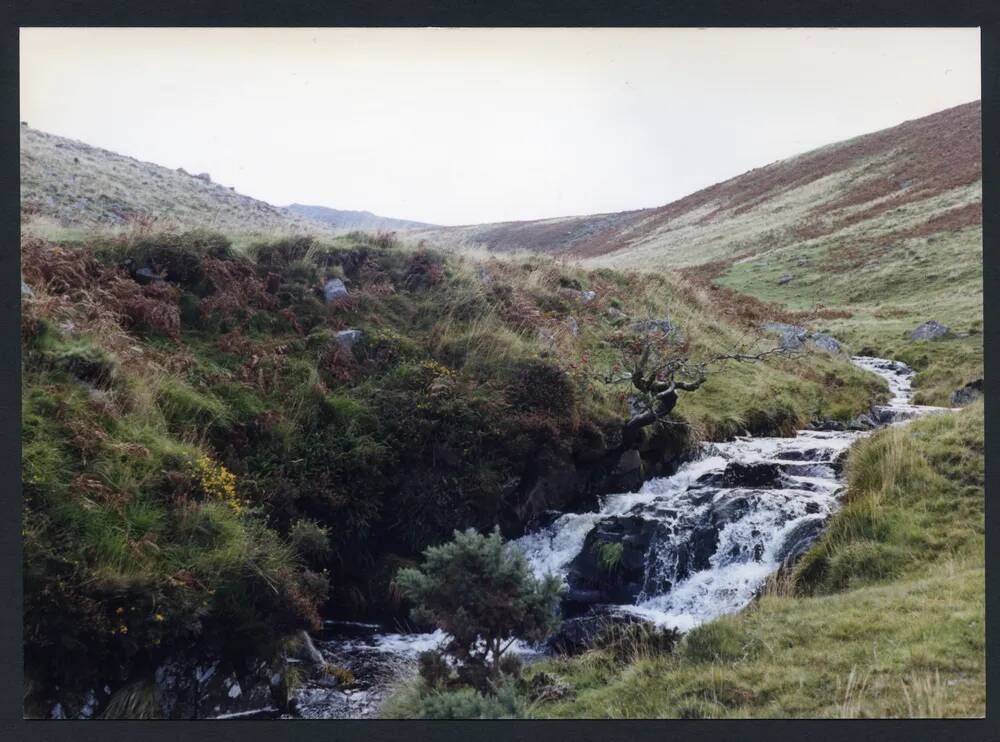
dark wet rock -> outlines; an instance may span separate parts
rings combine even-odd
[[[876,406],[872,408],[869,414],[870,416],[879,426],[891,424],[895,420],[897,415],[896,411],[889,407]]]
[[[633,491],[641,487],[644,481],[643,462],[640,452],[636,449],[628,449],[622,453],[611,473],[611,479],[621,491]]]
[[[344,281],[338,278],[333,278],[326,282],[323,289],[325,302],[329,303],[347,297],[349,293],[344,283]]]
[[[554,510],[564,510],[573,505],[574,501],[582,499],[580,494],[585,488],[583,474],[571,460],[552,460],[530,481],[526,483],[527,489],[514,509],[513,522],[507,526],[510,532],[519,532],[518,524],[523,524],[533,520],[537,515]]]
[[[271,664],[259,661],[246,670],[238,670],[210,657],[197,660],[169,661],[157,667],[154,676],[162,707],[162,717],[170,719],[196,719],[220,717],[242,718],[271,717],[290,710],[290,699],[284,662]]]
[[[792,274],[784,273],[777,281],[778,285],[785,285],[792,281],[794,277]]]
[[[780,466],[784,474],[791,476],[820,477],[832,478],[833,474],[830,465],[826,464],[785,464]]]
[[[830,449],[814,448],[804,450],[792,449],[780,451],[775,455],[777,459],[789,461],[829,461]]]
[[[550,526],[564,514],[562,511],[553,509],[546,509],[532,518],[525,528],[526,532],[531,532],[541,530]]]
[[[825,521],[824,517],[816,517],[803,520],[792,528],[786,536],[784,541],[776,556],[778,561],[786,564],[794,561],[804,554],[822,531]]]
[[[846,424],[840,421],[827,418],[821,418],[813,421],[807,426],[807,429],[817,431],[840,432],[845,430]]]
[[[958,407],[970,404],[983,396],[983,379],[978,379],[958,389],[951,394],[950,399],[950,403],[954,406]]]
[[[843,472],[849,453],[849,449],[845,449],[836,455],[831,465],[835,473],[838,478],[842,476]]]
[[[601,634],[611,627],[648,624],[652,623],[636,615],[624,612],[609,605],[595,605],[584,615],[564,620],[555,634],[548,639],[547,644],[557,654],[576,654],[593,648]]]
[[[950,334],[950,328],[942,324],[935,320],[930,320],[923,323],[910,333],[909,338],[914,341],[921,341],[932,340],[942,338]]]
[[[745,463],[734,461],[728,464],[722,476],[722,485],[727,487],[762,488],[777,488],[782,486],[782,480],[780,466],[774,463],[764,462]]]
[[[848,430],[855,431],[862,431],[871,430],[879,426],[879,423],[870,414],[864,413],[849,422],[846,426]]]
[[[710,518],[712,526],[718,531],[727,524],[738,520],[747,514],[752,506],[749,494],[744,490],[737,489],[718,497],[713,504]]]
[[[570,563],[567,573],[568,594],[566,602],[579,604],[610,603],[618,604],[633,603],[644,587],[646,557],[652,545],[667,534],[663,523],[636,516],[614,516],[601,521],[588,533],[581,551]],[[609,554],[616,554],[616,559],[611,563],[608,558]]]

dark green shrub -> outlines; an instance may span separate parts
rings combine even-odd
[[[573,416],[575,409],[575,396],[572,381],[564,371],[553,363],[541,360],[529,360],[514,364],[511,370],[508,396],[513,406],[517,409],[530,412],[544,412],[569,418]]]
[[[495,693],[483,694],[471,688],[465,688],[449,691],[433,691],[419,699],[417,706],[406,718],[431,719],[510,719],[525,718],[527,713],[524,703],[514,688],[512,684],[502,684]]]
[[[314,245],[314,239],[309,236],[294,236],[275,241],[258,243],[250,246],[248,252],[255,260],[260,267],[269,270],[281,270],[298,261],[303,261]]]
[[[164,233],[138,240],[126,249],[125,258],[134,276],[139,269],[147,269],[169,281],[199,293],[205,290],[204,283],[205,276],[204,265],[205,259],[231,260],[235,258],[230,241],[223,235],[202,231],[193,231],[178,234]]]
[[[442,688],[448,684],[452,677],[452,670],[445,657],[440,651],[430,650],[421,653],[418,657],[418,670],[420,676],[429,688],[435,689]]]
[[[403,595],[414,603],[413,618],[419,622],[434,624],[450,636],[443,650],[455,660],[459,677],[472,686],[484,692],[501,679],[503,654],[515,638],[541,642],[559,623],[557,608],[562,585],[553,575],[540,580],[531,575],[525,557],[518,549],[506,547],[498,529],[486,537],[470,529],[464,532],[456,531],[452,542],[426,549],[423,569],[404,569],[398,573],[397,582]]]
[[[320,562],[330,554],[329,531],[314,521],[299,518],[292,526],[289,532],[289,541],[296,553],[305,559],[315,562]]]

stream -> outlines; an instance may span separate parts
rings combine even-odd
[[[559,514],[546,526],[512,542],[524,552],[535,575],[558,574],[567,582],[569,602],[581,614],[590,606],[610,607],[683,631],[745,606],[781,564],[806,550],[838,507],[843,487],[839,468],[852,442],[871,432],[863,429],[800,430],[794,437],[741,437],[727,443],[704,443],[697,458],[683,465],[673,476],[648,480],[639,491],[603,497],[597,512]],[[313,680],[297,691],[298,714],[306,718],[363,718],[376,716],[381,702],[397,683],[414,675],[418,653],[439,645],[442,633],[390,633],[379,625],[329,621],[315,644],[329,664],[349,669],[356,679],[349,689]],[[916,416],[948,409],[913,405],[911,384],[915,372],[903,363],[856,355],[853,363],[888,380],[891,396],[889,403],[872,409],[871,421],[879,425],[899,424]],[[585,545],[591,532],[625,544],[624,575],[614,593],[595,588],[588,569]],[[521,644],[513,648],[527,661],[544,655],[544,649]]]

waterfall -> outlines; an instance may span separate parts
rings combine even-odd
[[[869,431],[809,431],[800,431],[793,437],[742,437],[728,443],[703,443],[698,458],[682,466],[674,476],[650,480],[637,492],[604,497],[597,512],[562,515],[551,524],[516,541],[537,575],[556,574],[565,580],[569,589],[567,605],[582,612],[589,606],[611,604],[659,624],[684,631],[720,615],[738,610],[749,603],[768,577],[787,560],[801,554],[819,534],[827,519],[838,509],[843,488],[838,466],[850,445]],[[858,366],[884,377],[890,386],[890,402],[873,410],[880,422],[897,422],[942,409],[911,404],[913,370],[899,362],[861,356],[851,359]],[[587,551],[588,540],[591,546],[612,543],[643,552],[637,564],[610,568],[607,575]]]

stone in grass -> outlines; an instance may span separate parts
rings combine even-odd
[[[764,325],[764,330],[781,333],[781,338],[779,343],[781,350],[796,350],[802,347],[808,336],[808,331],[805,327],[778,322],[769,322]]]
[[[950,397],[950,402],[953,406],[958,407],[964,406],[970,404],[983,396],[983,379],[978,379],[954,391]]]
[[[786,273],[778,278],[777,285],[785,285],[792,281],[794,277],[792,274]]]
[[[343,281],[338,278],[332,278],[326,282],[323,289],[325,301],[329,303],[348,296],[349,293]]]
[[[910,333],[910,339],[914,341],[921,341],[938,339],[946,336],[951,333],[950,328],[935,320],[930,320],[923,323]]]
[[[815,333],[811,335],[811,341],[817,346],[828,353],[835,354],[840,353],[842,349],[840,343],[834,338],[832,336],[820,333]]]
[[[363,332],[358,329],[349,329],[336,332],[334,339],[338,346],[345,351],[350,351],[356,343],[360,341],[363,336]]]
[[[597,297],[596,292],[591,290],[579,290],[567,287],[560,289],[561,294],[581,304],[588,304],[594,301]]]

